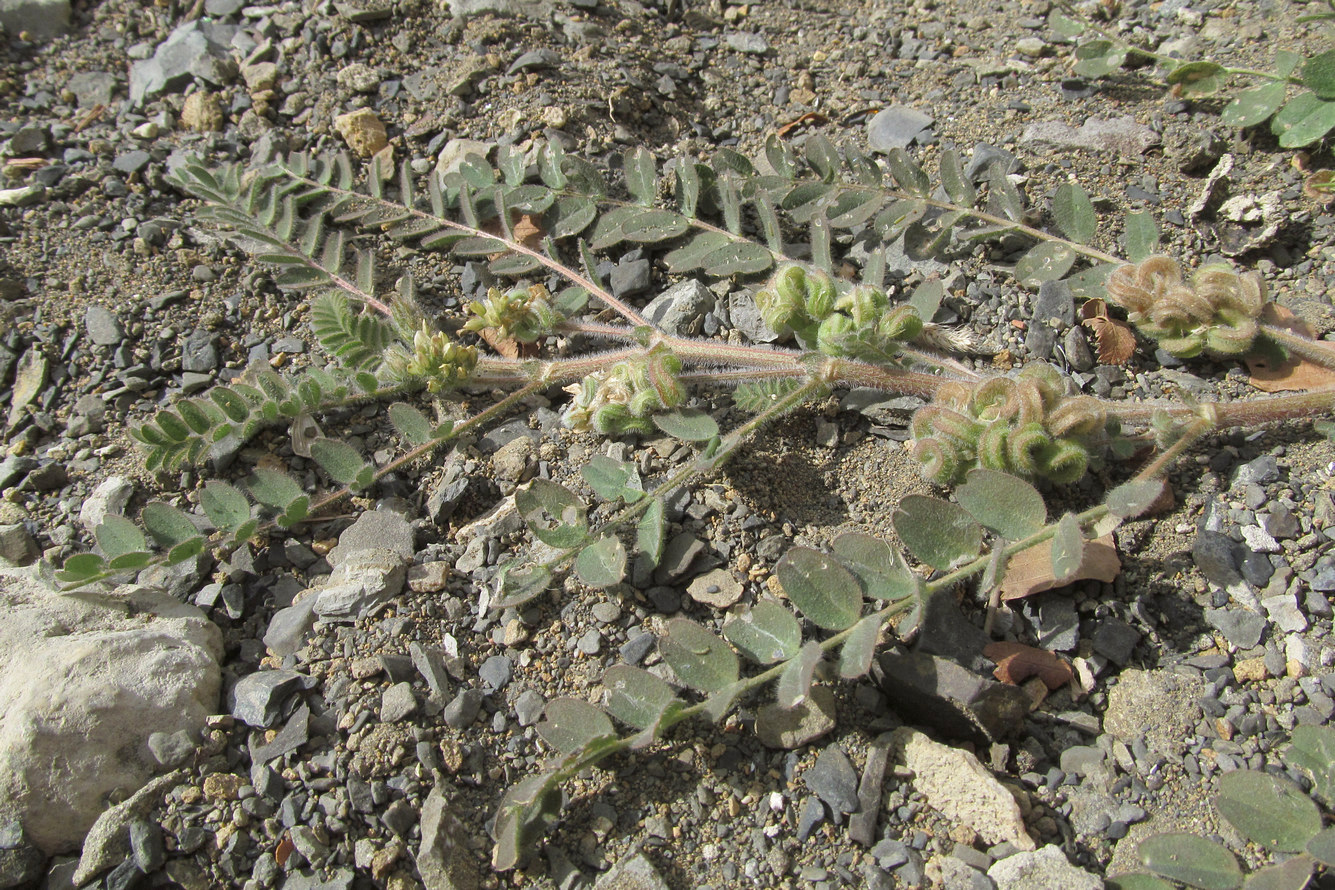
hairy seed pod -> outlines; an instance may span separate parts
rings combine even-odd
[[[756,293],[755,300],[757,308],[766,324],[777,333],[786,333],[789,326],[802,312],[802,301],[799,297],[782,293],[772,290],[761,290]]]
[[[923,329],[923,322],[916,308],[908,305],[901,305],[883,316],[877,326],[877,331],[880,336],[898,342],[909,342],[919,336]]]
[[[978,440],[977,449],[977,461],[983,468],[1009,472],[1012,468],[1008,450],[1009,426],[1003,422],[996,422],[986,428]]]
[[[1078,444],[1069,440],[1057,440],[1039,456],[1042,473],[1055,483],[1068,484],[1076,481],[1082,477],[1087,470],[1089,457],[1086,449]]]
[[[975,420],[961,413],[944,409],[932,416],[932,425],[933,435],[951,442],[962,455],[974,455],[978,440],[985,427]]]
[[[1052,435],[1058,437],[1083,437],[1093,435],[1103,427],[1106,419],[1106,413],[1097,400],[1086,396],[1079,396],[1067,398],[1047,416],[1047,429]]]
[[[876,325],[884,314],[888,306],[888,298],[883,290],[867,285],[858,285],[847,294],[836,301],[834,309],[848,313],[859,327]]]
[[[648,383],[656,395],[660,408],[672,408],[678,406],[685,400],[686,394],[684,386],[677,378],[681,368],[681,362],[678,356],[671,353],[659,351],[650,355],[647,362],[647,373]]]
[[[1051,446],[1052,439],[1040,423],[1031,423],[1014,430],[1008,440],[1008,450],[1011,466],[1013,470],[1024,475],[1038,475],[1041,469],[1040,460],[1042,454]]]
[[[1193,358],[1200,355],[1203,350],[1205,343],[1204,332],[1196,331],[1180,336],[1163,336],[1159,341],[1159,345],[1166,351],[1177,358]]]
[[[776,294],[786,302],[790,301],[799,305],[805,303],[807,292],[807,274],[804,268],[794,263],[778,268],[771,283],[771,287]]]
[[[993,377],[982,382],[976,389],[970,402],[971,413],[980,420],[989,422],[1007,416],[1007,408],[1016,385],[1013,379],[1002,377]]]
[[[962,465],[959,455],[951,445],[934,438],[916,439],[912,447],[913,456],[921,463],[924,477],[941,485],[948,485],[955,481],[961,473]]]
[[[848,354],[846,343],[856,331],[856,327],[852,319],[841,313],[833,313],[824,318],[817,331],[817,349],[826,355],[840,356]]]
[[[1251,349],[1258,330],[1255,322],[1248,320],[1246,324],[1238,327],[1222,326],[1212,326],[1207,330],[1205,338],[1205,349],[1213,354],[1223,356],[1234,356],[1243,354]]]
[[[636,417],[644,417],[664,407],[661,402],[656,391],[650,387],[635,393],[627,404],[630,414]]]
[[[965,384],[954,381],[948,381],[939,385],[934,400],[934,404],[945,406],[960,411],[967,411],[972,398],[972,389]]]

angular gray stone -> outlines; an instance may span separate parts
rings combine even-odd
[[[42,852],[32,845],[25,836],[20,821],[11,818],[0,822],[0,887],[8,888],[25,886],[30,883],[34,886],[41,880],[46,859]]]
[[[275,612],[263,637],[263,642],[270,652],[281,657],[293,654],[305,645],[306,637],[315,622],[314,609],[318,596],[308,595],[292,605]]]
[[[642,852],[637,853],[618,861],[614,866],[600,877],[595,885],[595,890],[669,890],[669,886]]]
[[[470,848],[468,834],[463,824],[451,810],[448,802],[438,786],[433,787],[422,807],[420,824],[421,838],[416,857],[417,868],[424,890],[476,890],[480,883],[480,875],[474,855]]]
[[[467,729],[475,722],[480,711],[484,695],[478,690],[469,688],[463,690],[452,699],[442,712],[442,717],[450,727],[459,730]]]
[[[225,85],[236,75],[237,67],[232,58],[230,47],[237,30],[236,26],[198,20],[179,25],[167,39],[157,47],[153,57],[136,62],[131,66],[129,82],[130,100],[136,105],[183,86],[194,76],[217,87]]]
[[[134,490],[133,485],[128,479],[118,476],[111,476],[102,481],[84,501],[80,509],[79,516],[80,522],[88,532],[93,532],[108,514],[122,515]]]
[[[40,548],[23,522],[0,525],[0,558],[16,566],[23,566],[32,563],[40,554]]]
[[[155,589],[126,585],[111,595],[85,594],[74,597],[47,586],[31,569],[2,569],[0,577],[0,687],[0,818],[19,818],[31,842],[50,856],[77,849],[110,795],[138,789],[156,770],[146,741],[152,732],[201,731],[206,716],[216,712],[220,684],[221,633],[201,612]]]
[[[1307,630],[1308,624],[1307,618],[1302,612],[1294,594],[1287,592],[1263,599],[1262,603],[1271,621],[1281,630],[1287,633],[1300,633]]]
[[[122,342],[126,336],[124,330],[117,316],[104,306],[96,305],[90,305],[85,313],[85,328],[89,337],[94,344],[102,346],[115,346]]]
[[[1034,301],[1032,319],[1048,322],[1055,321],[1061,326],[1067,326],[1073,323],[1075,318],[1074,301],[1069,283],[1064,281],[1050,280],[1041,283]]]
[[[414,537],[411,525],[401,514],[388,510],[372,510],[364,513],[340,535],[338,544],[326,557],[331,565],[337,567],[358,550],[388,550],[394,552],[406,563],[412,561],[415,551]]]
[[[836,706],[833,693],[825,686],[813,686],[806,700],[794,708],[782,708],[774,703],[760,706],[755,721],[756,734],[762,743],[770,748],[790,750],[801,747],[831,731],[835,725]]]
[[[1243,582],[1238,566],[1238,546],[1226,535],[1216,531],[1202,530],[1197,535],[1192,547],[1192,555],[1197,567],[1207,579],[1213,583],[1226,588]]]
[[[406,561],[399,552],[386,549],[371,549],[359,548],[343,558],[315,597],[314,612],[323,619],[333,621],[354,621],[369,614],[401,594],[406,578]]]
[[[1019,731],[1029,710],[1029,698],[1020,688],[995,682],[972,672],[947,659],[921,653],[886,652],[875,663],[874,675],[891,708],[907,721],[933,728],[950,738],[983,740],[993,742]]]
[[[70,24],[71,10],[69,0],[0,0],[0,22],[10,34],[15,35],[26,32],[36,41],[43,42],[65,32]]]
[[[715,295],[696,279],[688,279],[674,285],[651,301],[643,310],[644,318],[664,332],[676,336],[686,336],[698,334],[702,327],[704,315],[715,306]]]
[[[743,54],[762,55],[768,51],[769,46],[763,35],[752,32],[739,31],[737,32],[729,32],[724,35],[724,41],[732,49]]]
[[[153,732],[147,737],[147,745],[155,761],[165,768],[172,769],[184,763],[198,748],[189,731],[179,730],[173,733]]]
[[[381,721],[388,723],[393,723],[403,719],[416,711],[417,705],[411,683],[401,682],[392,686],[383,693],[381,700]]]
[[[499,691],[505,687],[511,680],[513,668],[513,662],[509,657],[502,655],[495,655],[486,659],[478,671],[478,678],[482,683],[484,691],[488,693]]]
[[[235,718],[252,727],[267,728],[276,724],[283,716],[294,695],[309,687],[310,677],[290,670],[262,670],[248,675],[237,681],[230,695],[231,703],[230,712]]]
[[[1114,617],[1108,617],[1101,620],[1092,637],[1092,642],[1095,652],[1107,658],[1118,666],[1124,666],[1130,659],[1135,647],[1141,639],[1141,633],[1126,622]]]
[[[1250,649],[1259,644],[1267,622],[1262,616],[1247,610],[1234,608],[1205,609],[1204,617],[1209,624],[1221,633],[1232,646],[1244,650]]]
[[[867,133],[868,145],[871,151],[884,154],[895,148],[907,148],[916,138],[933,124],[934,118],[918,109],[905,106],[890,106],[883,109],[870,119],[867,124]]]
[[[852,813],[860,806],[857,793],[858,776],[850,760],[837,745],[830,745],[819,754],[814,765],[803,774],[803,780],[809,789],[834,810],[841,813]]]

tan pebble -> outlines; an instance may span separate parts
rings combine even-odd
[[[1262,681],[1269,678],[1269,674],[1262,657],[1239,660],[1233,668],[1236,681],[1240,683]]]
[[[1286,663],[1286,669],[1288,677],[1297,679],[1308,675],[1308,669],[1301,661],[1295,660],[1288,660]]]
[[[353,677],[357,679],[367,679],[380,673],[383,668],[378,658],[367,657],[353,660],[350,664],[350,672]]]
[[[181,124],[188,129],[197,132],[217,132],[223,130],[225,123],[225,117],[221,103],[215,94],[203,91],[197,91],[186,98],[180,117]]]
[[[368,109],[359,110],[340,115],[335,120],[335,129],[354,152],[361,157],[368,158],[374,155],[388,145],[387,131],[384,124],[374,112]]]
[[[212,800],[236,800],[240,788],[247,782],[240,776],[229,773],[216,773],[205,777],[203,784],[203,795]]]
[[[1220,738],[1226,741],[1231,741],[1235,732],[1233,724],[1229,721],[1223,718],[1217,718],[1215,721],[1215,726]]]
[[[202,797],[202,793],[199,788],[191,786],[184,789],[181,794],[181,799],[184,804],[194,804],[200,801]]]
[[[452,569],[449,563],[445,561],[436,561],[411,566],[407,576],[409,588],[416,593],[429,593],[438,592],[445,589]]]
[[[395,843],[375,853],[372,858],[371,867],[372,876],[377,880],[382,880],[387,873],[393,868],[402,854],[403,848],[401,844]]]
[[[506,625],[504,629],[503,642],[504,646],[514,646],[523,642],[527,639],[528,635],[527,629],[519,619],[511,619]]]

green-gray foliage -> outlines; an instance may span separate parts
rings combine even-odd
[[[1016,258],[1015,280],[1022,288],[1064,278],[1080,296],[1110,296],[1102,285],[1122,260],[1091,246],[1101,227],[1090,196],[1075,182],[1060,186],[1047,207],[1034,208],[999,166],[971,181],[958,151],[944,149],[934,176],[901,148],[880,161],[812,134],[800,151],[775,138],[755,161],[725,147],[707,162],[684,156],[662,165],[643,147],[625,153],[618,181],[552,143],[526,154],[502,147],[493,164],[473,155],[455,173],[423,175],[373,159],[362,177],[349,159],[300,156],[253,171],[188,162],[174,174],[178,187],[205,202],[199,212],[269,267],[280,291],[315,291],[307,318],[328,362],[282,373],[261,365],[207,392],[166,405],[134,430],[150,469],[207,468],[272,428],[337,430],[349,409],[381,403],[401,447],[387,458],[368,459],[349,436],[302,434],[302,473],[248,464],[199,487],[197,511],[152,501],[133,520],[109,516],[94,533],[98,551],[68,558],[58,577],[74,586],[236,545],[296,526],[516,410],[532,395],[572,392],[562,418],[567,427],[610,435],[670,435],[690,456],[655,479],[605,454],[590,459],[577,480],[534,479],[514,492],[515,508],[536,543],[501,566],[488,606],[502,610],[542,598],[570,571],[586,587],[616,589],[634,558],[652,569],[663,556],[672,494],[738,452],[765,424],[844,385],[932,398],[913,420],[914,449],[929,480],[960,485],[956,502],[918,495],[903,499],[891,519],[905,550],[863,532],[841,535],[826,549],[792,547],[773,570],[786,599],[761,599],[715,623],[677,617],[665,624],[658,648],[673,682],[627,664],[606,670],[600,700],[554,699],[537,731],[555,757],[502,796],[493,830],[495,867],[516,867],[561,812],[564,782],[615,753],[651,745],[684,719],[722,720],[739,700],[771,687],[782,708],[801,704],[815,683],[865,676],[883,639],[930,595],[977,576],[990,591],[1012,555],[1052,539],[1052,575],[1064,579],[1078,567],[1086,539],[1142,512],[1160,494],[1163,469],[1195,438],[1228,422],[1253,423],[1294,413],[1280,398],[1275,408],[1161,405],[1152,413],[1078,394],[1055,368],[1034,363],[1012,377],[985,376],[936,351],[930,320],[946,294],[940,280],[927,280],[898,300],[885,281],[891,252],[947,260],[1003,238],[1026,245]],[[625,245],[650,250],[670,273],[739,280],[769,276],[756,290],[757,309],[787,345],[760,346],[686,337],[659,330],[596,275],[601,258]],[[374,260],[377,237],[411,252],[443,251],[479,262],[514,285],[495,289],[450,323],[426,317],[407,274],[393,295],[381,294]],[[1163,451],[1131,481],[1114,489],[1106,502],[1052,522],[1036,482],[1065,484],[1156,436]],[[1228,332],[1267,333],[1229,303],[1230,318],[1168,332],[1203,349],[1242,342]],[[1143,212],[1126,220],[1127,253],[1152,269],[1159,229]],[[747,419],[728,430],[692,396],[728,386]],[[449,404],[460,387],[509,393],[468,417]],[[537,222],[539,246],[516,239],[518,214]],[[1304,745],[1323,795],[1331,790],[1312,744]],[[1315,858],[1330,855],[1328,837],[1303,838]],[[585,336],[613,342],[611,349],[579,351]],[[1290,846],[1310,828],[1310,819],[1284,836]]]

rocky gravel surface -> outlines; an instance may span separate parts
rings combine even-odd
[[[969,596],[923,617],[925,647],[885,652],[867,681],[822,688],[793,716],[750,700],[718,727],[679,728],[670,743],[615,760],[571,783],[571,807],[525,869],[493,874],[486,826],[504,788],[538,768],[548,752],[534,730],[551,698],[589,695],[610,664],[661,665],[653,632],[674,613],[708,621],[770,589],[772,565],[792,543],[822,543],[848,528],[890,534],[889,512],[904,493],[929,491],[900,447],[915,402],[840,394],[783,422],[723,471],[670,501],[667,553],[613,592],[567,588],[522,610],[488,611],[489,585],[506,553],[529,546],[511,496],[523,481],[545,475],[588,493],[577,472],[596,452],[635,462],[646,476],[678,464],[689,450],[670,439],[604,442],[560,428],[559,393],[412,477],[391,478],[346,515],[214,562],[207,556],[105,593],[55,594],[32,566],[86,549],[101,518],[195,490],[197,473],[147,474],[126,430],[178,395],[196,393],[258,361],[282,369],[324,361],[305,324],[308,304],[277,292],[270,277],[204,224],[166,178],[188,155],[260,165],[293,150],[391,151],[419,172],[456,167],[467,154],[550,139],[606,168],[636,144],[664,159],[730,147],[753,153],[780,127],[799,143],[811,131],[876,152],[906,146],[933,169],[942,146],[960,147],[973,175],[999,163],[1037,200],[1068,179],[1082,183],[1106,215],[1097,246],[1116,252],[1126,210],[1153,209],[1173,254],[1226,257],[1263,273],[1280,302],[1322,332],[1331,329],[1335,218],[1301,192],[1302,175],[1269,136],[1224,128],[1217,101],[1176,100],[1136,73],[1094,83],[1069,74],[1072,44],[1047,28],[1048,2],[794,0],[736,5],[625,0],[335,0],[275,3],[0,0],[0,359],[5,453],[0,463],[0,557],[12,564],[0,577],[0,888],[364,888],[1086,888],[1136,866],[1134,845],[1147,834],[1178,828],[1221,837],[1258,863],[1209,805],[1215,776],[1234,769],[1287,769],[1278,754],[1295,725],[1327,723],[1335,711],[1331,593],[1335,591],[1335,450],[1306,425],[1216,435],[1178,463],[1171,512],[1120,529],[1121,575],[1038,595],[1001,614],[1000,634],[1074,658],[1087,684],[1033,700],[985,678],[980,611]],[[1051,358],[1094,394],[1121,399],[1248,394],[1241,371],[1142,352],[1128,367],[1097,366],[1067,289],[1015,290],[1004,245],[946,265],[900,257],[889,277],[904,288],[935,274],[948,290],[939,320],[967,328],[991,348],[980,367]],[[1324,49],[1321,28],[1295,22],[1305,4],[1170,0],[1122,3],[1119,28],[1161,51],[1266,68],[1276,48]],[[667,329],[767,340],[744,285],[668,281],[638,250],[605,263],[613,289]],[[387,264],[414,273],[431,308],[450,314],[489,283],[484,267],[386,247]],[[394,452],[383,418],[367,409],[344,429],[380,461]],[[236,470],[269,460],[288,446],[275,436],[228,455]],[[1218,187],[1256,198],[1253,213],[1217,216],[1209,199]],[[1056,505],[1091,503],[1103,486],[1095,479],[1052,495]]]

